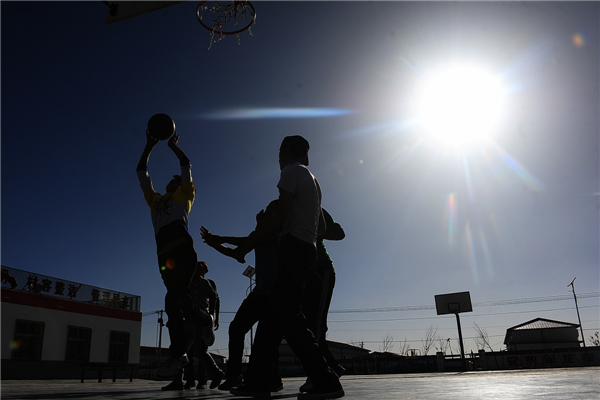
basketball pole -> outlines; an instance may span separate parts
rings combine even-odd
[[[585,349],[586,345],[583,328],[582,328],[580,316],[577,299],[575,290],[574,285],[575,277],[573,280],[567,287],[571,286],[574,297],[577,314],[583,343],[583,346]]]
[[[466,372],[466,363],[464,349],[462,334],[461,326],[460,321],[459,314],[457,311],[455,314],[457,322],[459,338],[461,353],[461,357],[463,372]]]

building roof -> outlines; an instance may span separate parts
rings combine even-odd
[[[1,285],[3,289],[10,289],[15,291],[82,303],[98,306],[108,307],[136,312],[140,312],[141,296],[131,294],[76,282],[9,267],[1,265],[2,276]]]
[[[516,326],[507,329],[507,331],[518,330],[536,330],[543,329],[566,328],[578,328],[579,325],[565,322],[557,321],[541,318],[537,318],[532,320]]]

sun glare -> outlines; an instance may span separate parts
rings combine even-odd
[[[481,70],[472,67],[454,66],[439,70],[425,79],[422,92],[419,101],[419,118],[429,138],[448,146],[463,149],[475,143],[480,143],[488,140],[502,113],[503,93],[500,80]]]

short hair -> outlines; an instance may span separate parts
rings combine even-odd
[[[182,179],[181,175],[173,175],[173,179],[171,179],[179,182],[183,181],[182,180]]]
[[[291,154],[295,158],[299,158],[308,154],[310,147],[309,143],[306,139],[299,135],[295,135],[293,136],[286,136],[281,143],[280,150],[289,149]]]

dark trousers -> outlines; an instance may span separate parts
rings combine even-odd
[[[308,328],[312,331],[325,358],[329,367],[335,370],[338,366],[338,362],[329,349],[326,338],[326,333],[328,329],[327,323],[328,313],[335,285],[335,270],[332,268],[315,268],[309,275],[306,283],[302,309],[307,321]]]
[[[208,314],[194,307],[189,291],[189,285],[197,267],[197,256],[192,243],[184,243],[169,251],[159,255],[159,270],[167,291],[165,298],[165,311],[168,317],[167,325],[171,342],[170,353],[171,357],[177,358],[186,353],[188,347],[185,333],[184,318],[198,325],[205,325],[212,322]]]
[[[190,361],[184,368],[184,374],[183,379],[186,381],[193,381],[196,377],[199,382],[206,384],[209,375],[213,380],[221,371],[208,351],[208,348],[199,334],[190,352]],[[199,368],[195,371],[194,362],[192,356],[198,358],[199,362]]]
[[[250,293],[248,297],[244,300],[237,311],[235,316],[229,326],[229,342],[228,346],[229,354],[229,358],[227,362],[227,373],[229,377],[235,377],[241,375],[245,336],[256,322],[258,322],[260,317],[266,309],[268,302],[268,296]]]
[[[304,370],[311,379],[315,388],[328,386],[339,385],[339,379],[328,366],[317,344],[314,336],[307,326],[306,320],[302,312],[302,303],[305,282],[309,272],[314,267],[316,260],[316,249],[312,244],[304,242],[288,234],[281,239],[279,251],[277,277],[272,290],[266,312],[262,316],[259,322],[246,377],[247,384],[265,389],[269,388],[269,381],[271,377],[264,373],[272,368],[272,355],[279,345],[279,340],[282,334],[294,352],[301,360]]]

